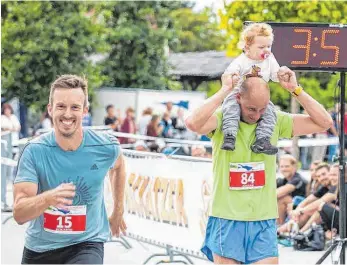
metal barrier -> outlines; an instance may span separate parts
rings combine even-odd
[[[194,264],[192,260],[188,257],[192,257],[204,260],[208,260],[201,254],[187,251],[182,248],[175,247],[167,244],[164,244],[160,242],[150,239],[143,237],[130,233],[128,233],[126,237],[128,237],[140,242],[141,242],[165,249],[167,253],[156,253],[151,255],[145,260],[143,264],[147,264],[150,260],[156,257],[166,257],[170,259],[166,260],[162,260],[156,263],[156,264],[167,263],[179,263],[188,264],[187,262],[183,260],[178,260],[174,258],[177,257],[182,257],[186,259],[189,263],[190,264]]]
[[[145,260],[143,264],[147,264],[149,262],[153,259],[159,257],[164,258],[155,264],[168,263],[172,263],[195,264],[191,258],[196,258],[204,260],[209,260],[199,251],[195,250],[195,251],[191,249],[173,245],[162,241],[136,234],[136,231],[129,233],[128,231],[126,236],[135,240],[141,242],[161,248],[165,249],[165,253],[154,253]],[[187,162],[206,163],[212,163],[212,159],[204,158],[187,156],[173,155],[167,156],[163,154],[159,153],[144,152],[140,151],[130,150],[123,150],[123,155],[127,158],[131,158],[135,157],[141,160],[142,159],[146,160],[151,159],[158,160],[158,163],[162,163],[159,161],[170,159],[174,160],[178,160]],[[182,237],[182,242],[186,241]],[[140,189],[139,185],[138,187],[134,189]]]
[[[7,201],[6,197],[7,191],[7,186],[8,180],[11,175],[13,171],[13,166],[14,166],[12,158],[13,157],[12,136],[11,132],[6,131],[1,133],[1,197],[2,207],[7,207]]]

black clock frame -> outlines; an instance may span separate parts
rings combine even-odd
[[[282,22],[265,22],[270,25],[271,25],[274,31],[274,41],[273,48],[276,44],[276,29],[282,27],[290,27],[294,28],[295,27],[299,28],[303,27],[303,28],[307,27],[316,28],[322,28],[326,27],[326,29],[345,29],[347,33],[347,25],[345,24],[338,24],[330,23],[332,24],[324,23],[304,23]],[[306,66],[308,65],[303,66],[295,65],[297,66],[291,65],[287,65],[290,69],[295,70],[310,71],[315,70],[315,71],[338,72],[342,72],[347,71],[347,57],[346,59],[346,65],[345,67],[323,66]],[[278,57],[274,51],[274,54],[280,65],[284,65]],[[252,23],[251,21],[247,21],[246,20],[245,25]],[[346,50],[347,48],[347,42],[345,48]],[[341,60],[343,59],[342,57]]]

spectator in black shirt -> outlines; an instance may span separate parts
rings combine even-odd
[[[302,200],[305,198],[306,188],[306,183],[303,178],[300,174],[296,172],[297,170],[297,160],[293,156],[289,155],[283,155],[279,161],[279,167],[281,174],[285,177],[282,179],[277,179],[277,191],[278,207],[279,215],[278,224],[283,224],[285,220],[287,213],[288,206],[293,204],[293,199],[297,200]]]
[[[339,166],[337,163],[330,168],[329,175],[330,182],[329,186],[324,186],[321,188],[314,194],[318,199],[314,202],[300,210],[299,211],[299,219],[302,215],[306,215],[310,216],[309,220],[306,223],[301,229],[300,231],[303,232],[309,229],[313,223],[321,224],[323,220],[327,228],[331,226],[332,215],[329,214],[334,210],[335,202],[337,206],[338,204],[337,192],[338,188]],[[332,211],[329,211],[331,207]]]
[[[307,226],[304,226],[308,221],[319,209],[320,204],[323,202],[333,202],[336,198],[336,185],[335,181],[338,177],[338,166],[336,167],[335,165],[330,169],[329,165],[325,163],[322,163],[317,166],[316,171],[316,175],[321,186],[315,193],[310,195],[303,201],[299,204],[295,210],[290,213],[291,219],[299,224],[299,227],[302,227],[302,230],[307,229]],[[288,228],[285,225],[279,228],[279,232],[286,232]]]
[[[312,194],[316,192],[318,189],[320,185],[320,184],[315,174],[317,166],[323,162],[319,160],[315,160],[317,161],[313,161],[310,166],[310,180],[306,187],[306,197],[307,197]]]
[[[113,130],[115,131],[119,131],[119,124],[120,124],[119,120],[115,115],[115,110],[113,105],[108,105],[106,108],[107,115],[104,120],[104,125],[110,125]]]

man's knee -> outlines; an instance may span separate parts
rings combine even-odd
[[[217,255],[218,254],[213,253],[213,257],[215,265],[216,264],[241,264],[241,263],[233,259],[228,258]]]
[[[289,195],[287,195],[278,199],[278,204],[286,205],[290,203],[292,203],[292,197]]]

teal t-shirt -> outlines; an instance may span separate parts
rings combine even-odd
[[[257,154],[251,151],[251,146],[255,140],[255,133],[257,124],[248,124],[240,121],[239,131],[237,135],[235,149],[234,151],[227,151],[220,149],[224,138],[222,130],[222,112],[220,109],[215,112],[218,120],[218,124],[217,128],[210,136],[212,141],[213,153],[213,189],[211,210],[210,215],[216,217],[232,220],[245,221],[255,221],[271,219],[278,217],[276,186],[276,155],[271,155]],[[261,189],[245,190],[229,190],[229,177],[230,163],[245,163],[247,162],[263,162],[265,167],[265,184]],[[283,112],[277,112],[277,122],[270,142],[275,146],[280,138],[291,138],[293,133],[293,119],[291,115]]]
[[[38,184],[38,194],[55,188],[62,183],[66,183],[73,182],[76,187],[76,194],[73,200],[73,206],[86,207],[86,214],[85,231],[77,234],[65,234],[48,231],[44,227],[44,214],[33,220],[32,220],[26,232],[25,245],[28,249],[38,252],[42,252],[71,245],[85,241],[100,242],[105,242],[109,238],[110,232],[108,219],[104,203],[104,179],[109,169],[113,167],[121,151],[119,143],[115,137],[106,133],[85,129],[83,132],[83,139],[82,143],[78,149],[74,151],[64,151],[56,143],[54,132],[50,132],[39,137],[29,142],[24,148],[20,158],[17,175],[15,179],[15,183],[24,182],[30,182]]]

